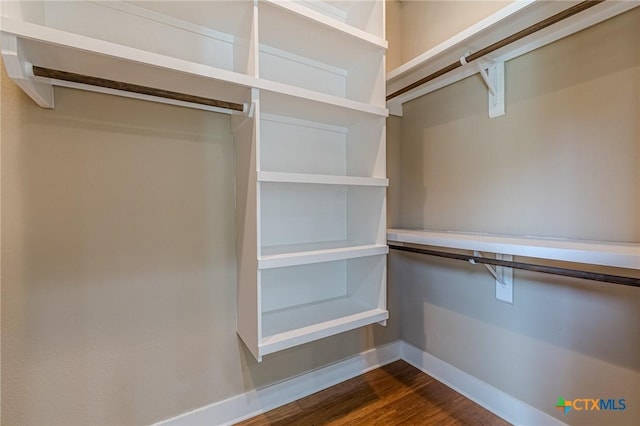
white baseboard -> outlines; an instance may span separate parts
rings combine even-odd
[[[299,399],[400,359],[402,351],[402,341],[397,341],[359,354],[355,356],[287,380],[253,391],[238,395],[157,423],[155,426],[229,425],[255,416]]]
[[[403,341],[401,358],[406,362],[417,368],[500,417],[509,422],[516,425],[548,426],[565,425],[563,422],[533,407],[457,368],[423,351],[408,343]]]
[[[401,359],[412,365],[507,421],[516,425],[543,425],[547,426],[566,425],[557,419],[515,398],[455,367],[403,341],[397,341],[362,353],[350,358],[263,388],[232,397],[160,422],[153,426],[229,425],[244,420],[289,403],[379,367]]]

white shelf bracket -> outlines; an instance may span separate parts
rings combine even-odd
[[[41,107],[52,109],[54,108],[54,93],[52,85],[34,81],[34,78],[31,64],[25,60],[21,54],[19,47],[19,41],[17,36],[13,34],[3,33],[1,37],[1,50],[2,58],[8,74],[11,79]]]
[[[505,114],[505,77],[504,62],[502,61],[491,64],[488,64],[481,61],[477,61],[477,66],[481,76],[488,89],[488,105],[489,117],[492,118],[500,116]]]
[[[246,116],[243,120],[243,121],[233,128],[232,133],[234,134],[241,128],[250,120],[254,117],[255,113],[256,100],[254,98],[249,105],[245,104],[245,108],[244,108],[247,115]]]
[[[492,63],[487,63],[478,59],[475,64],[482,78],[488,89],[488,114],[491,119],[505,114],[505,80],[504,61]],[[466,59],[467,54],[460,58],[460,62],[463,67],[469,65]]]
[[[513,304],[513,269],[508,267],[496,266],[495,269],[490,265],[484,264],[488,271],[493,275],[496,280],[496,299],[502,301]],[[512,261],[514,256],[510,255],[500,254],[496,253],[496,260]],[[484,257],[479,251],[474,251],[474,256],[479,257]],[[469,262],[475,264],[474,260]]]

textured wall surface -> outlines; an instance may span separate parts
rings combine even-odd
[[[444,230],[640,242],[640,10],[637,9],[507,63],[506,115],[492,120],[487,117],[487,90],[477,75],[405,104],[401,125],[389,126],[388,145],[398,152],[401,178],[392,182],[391,193],[401,193],[390,207],[396,213],[393,226]],[[570,424],[640,424],[640,289],[524,272],[515,270],[514,305],[495,301],[495,282],[484,268],[452,260],[441,260],[418,255],[392,253],[390,264],[390,281],[401,289],[403,339],[513,396]],[[626,398],[626,411],[558,413],[554,407],[558,398]],[[409,22],[403,30],[410,33],[414,28]],[[638,272],[624,271],[638,277]]]
[[[2,294],[2,425],[149,424],[334,362],[398,338],[399,321],[391,319],[387,328],[375,325],[269,356],[259,365],[236,337],[236,271],[234,243],[234,148],[229,116],[67,89],[56,89],[56,109],[40,109],[6,75],[2,65],[1,132],[2,243],[1,266]],[[390,304],[398,300],[392,292]]]

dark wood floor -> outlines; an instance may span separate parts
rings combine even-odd
[[[508,425],[508,423],[456,392],[403,361],[398,361],[289,404],[240,423],[244,426],[270,425],[423,425]]]

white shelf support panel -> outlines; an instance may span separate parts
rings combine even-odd
[[[513,268],[502,266],[495,266],[495,268],[485,263],[484,265],[489,272],[493,275],[496,280],[496,299],[502,301],[513,304]],[[500,254],[496,253],[496,260],[513,261],[513,256]],[[479,252],[474,250],[474,257],[485,257]],[[468,261],[473,264],[477,263],[473,258]]]
[[[513,268],[500,266],[496,266],[496,273],[501,280],[496,279],[496,299],[502,301],[513,304]],[[511,255],[496,254],[496,259],[498,260],[513,261],[513,256]]]
[[[387,242],[392,249],[485,264],[496,279],[496,298],[513,304],[513,283],[512,268],[631,286],[640,288],[640,244],[530,237],[515,237],[484,234],[461,233],[421,230],[397,229],[387,229]],[[524,257],[618,268],[625,270],[621,276],[581,269],[571,269],[547,265],[526,263],[513,261],[513,256],[520,256]],[[440,248],[472,251],[473,255],[468,255],[439,250]],[[481,256],[481,252],[496,253],[495,258]],[[496,269],[488,267],[492,264]]]
[[[42,83],[34,81],[32,68],[32,64],[25,60],[19,47],[20,41],[16,35],[12,34],[3,34],[1,38],[1,54],[9,77],[14,80],[19,87],[26,93],[41,107],[49,109],[54,109],[54,94],[52,85]]]
[[[505,69],[504,60],[493,64],[487,64],[482,61],[477,61],[477,67],[480,74],[488,89],[488,114],[491,119],[505,114]]]
[[[481,60],[477,60],[473,64],[478,71],[488,90],[488,114],[491,119],[505,114],[505,71],[504,60],[491,64]],[[460,58],[460,62],[463,66],[470,66],[466,59],[466,55]]]
[[[403,116],[402,105],[412,100],[471,76],[480,73],[488,87],[495,87],[495,93],[490,93],[489,117],[496,117],[504,113],[504,92],[499,90],[504,85],[498,81],[504,78],[504,62],[527,53],[639,6],[640,1],[605,1],[600,3],[533,0],[519,0],[509,5],[388,73],[386,78],[387,94],[387,106],[392,115]],[[490,64],[487,74],[483,76],[486,66],[478,65],[479,60]],[[571,16],[567,12],[571,9],[579,11]]]

